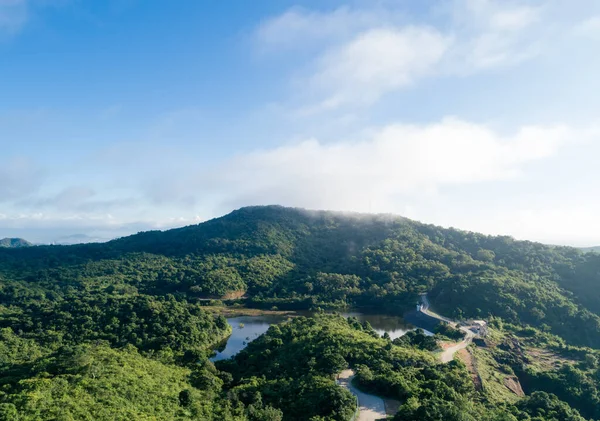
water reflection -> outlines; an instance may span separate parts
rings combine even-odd
[[[226,341],[225,345],[216,349],[217,354],[210,359],[212,362],[230,358],[245,348],[248,343],[267,331],[270,325],[280,323],[288,317],[267,315],[261,315],[259,316],[244,316],[229,318],[227,320],[232,327],[232,333]]]
[[[367,321],[380,336],[387,332],[391,339],[394,339],[402,336],[410,330],[414,329],[414,326],[407,323],[400,317],[387,315],[375,314],[367,314],[359,312],[350,312],[346,313],[340,313],[345,317],[356,317],[361,322]]]
[[[248,343],[267,331],[270,325],[280,323],[288,319],[287,316],[260,315],[256,316],[244,316],[229,318],[227,320],[232,327],[232,334],[221,346],[216,349],[216,354],[210,361],[217,361],[230,358],[245,348]],[[387,332],[392,339],[398,338],[415,327],[404,321],[401,317],[378,314],[369,314],[358,312],[343,312],[341,316],[348,317],[355,317],[361,322],[367,321],[380,336]],[[302,312],[301,315],[309,316],[312,314]]]

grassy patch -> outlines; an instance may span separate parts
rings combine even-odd
[[[525,353],[530,361],[530,365],[536,369],[542,371],[557,370],[564,364],[575,364],[575,361],[561,356],[547,349],[536,348],[530,347],[532,348],[527,348]]]
[[[229,306],[203,306],[202,309],[209,312],[222,315],[226,317],[254,316],[264,315],[283,316],[298,316],[297,312],[291,311],[285,311],[265,310],[253,308],[249,308],[238,306],[233,307]]]
[[[479,349],[475,349],[474,354],[477,370],[481,378],[483,390],[486,397],[493,403],[508,402],[516,402],[519,398],[505,386],[505,379],[513,374],[498,364],[489,350]]]

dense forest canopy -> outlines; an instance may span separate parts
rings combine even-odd
[[[331,375],[349,366],[357,370],[357,384],[362,388],[383,396],[399,400],[401,404],[394,420],[407,421],[584,421],[579,412],[554,396],[542,391],[533,392],[530,397],[514,402],[493,403],[488,397],[478,395],[463,364],[457,361],[440,365],[431,355],[405,343],[378,337],[368,325],[360,324],[357,319],[327,316],[317,316],[312,318],[298,318],[281,326],[275,326],[231,360],[219,362],[218,368],[232,373],[232,395],[246,403],[264,402],[282,409],[288,420],[316,420],[323,416],[342,421],[350,418],[351,412],[343,409],[350,407],[351,397],[343,390],[335,391]]]
[[[600,343],[600,255],[566,247],[557,247],[437,227],[394,216],[349,214],[269,206],[245,208],[201,224],[162,232],[146,232],[100,244],[0,248],[0,419],[36,420],[41,419],[171,419],[230,420],[346,420],[354,411],[354,400],[332,380],[335,373],[346,366],[355,368],[360,386],[403,401],[397,420],[578,420],[600,418],[597,353]],[[427,293],[435,309],[455,318],[484,318],[493,320],[499,332],[544,339],[556,354],[572,353],[564,367],[538,371],[524,356],[498,348],[492,354],[504,368],[522,377],[529,396],[505,407],[479,397],[461,364],[439,365],[431,355],[437,343],[416,333],[391,343],[356,321],[330,316],[300,319],[272,328],[231,361],[219,363],[217,368],[208,359],[212,348],[232,331],[224,318],[203,309],[206,299],[229,299],[252,307],[290,309],[373,307],[398,315],[413,307],[422,293]]]
[[[308,308],[318,306],[377,306],[400,314],[416,302],[418,294],[428,292],[435,308],[454,316],[467,317],[499,316],[509,321],[541,326],[578,345],[600,347],[600,254],[581,252],[574,248],[545,246],[541,244],[442,228],[388,215],[367,215],[312,211],[271,206],[243,208],[226,216],[197,225],[161,232],[146,232],[105,243],[68,246],[46,246],[0,250],[0,277],[12,282],[3,284],[0,295],[5,303],[22,301],[21,294],[34,294],[51,299],[95,292],[126,294],[174,295],[185,299],[244,296],[252,305],[285,308]]]

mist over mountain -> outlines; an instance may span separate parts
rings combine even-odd
[[[72,234],[70,235],[59,236],[50,243],[56,245],[70,245],[88,243],[97,243],[106,242],[111,240],[111,238],[87,235],[88,234]]]
[[[84,267],[92,280],[110,273],[124,275],[132,270],[147,281],[124,281],[137,290],[176,294],[192,299],[244,295],[256,306],[296,309],[318,306],[375,306],[400,314],[412,307],[419,294],[428,292],[435,306],[451,314],[472,317],[499,316],[511,321],[548,325],[552,332],[578,344],[593,346],[600,345],[600,294],[598,290],[600,257],[568,247],[552,247],[541,244],[438,227],[391,215],[377,215],[306,210],[276,206],[242,208],[225,216],[196,225],[164,231],[149,231],[103,243],[66,246],[46,246],[0,253],[0,273],[8,271],[14,279],[25,279],[32,274],[49,270],[55,260],[64,279],[72,279],[71,287],[80,288],[76,273]]]
[[[7,248],[12,248],[29,247],[33,245],[33,244],[21,238],[2,238],[4,239],[0,239],[0,247]]]
[[[600,246],[595,246],[593,247],[583,247],[579,249],[583,251],[584,252],[596,252],[596,253],[600,252]]]

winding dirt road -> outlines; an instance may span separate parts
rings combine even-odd
[[[359,414],[356,421],[371,421],[384,420],[387,418],[383,399],[377,396],[362,392],[353,386],[351,382],[355,375],[355,371],[348,369],[341,372],[338,378],[338,384],[341,386],[346,388],[358,398],[359,410]]]

